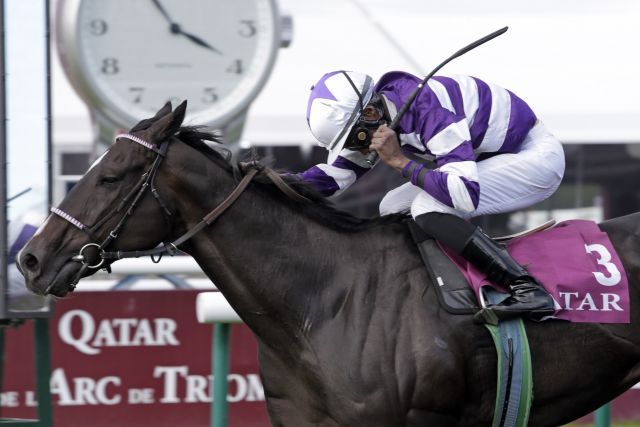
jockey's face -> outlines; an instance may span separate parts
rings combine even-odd
[[[375,106],[371,104],[369,104],[364,108],[362,116],[364,120],[371,121],[375,121],[379,120],[382,116],[382,114],[380,110]]]

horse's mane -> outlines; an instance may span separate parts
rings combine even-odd
[[[313,202],[310,204],[291,199],[275,186],[269,178],[263,174],[258,174],[254,179],[260,186],[285,203],[294,206],[299,211],[326,224],[345,231],[356,231],[366,229],[375,226],[402,222],[407,219],[406,215],[400,214],[387,215],[370,219],[357,217],[347,212],[337,209],[332,203],[309,184],[301,179],[295,174],[279,171],[282,178],[292,189]],[[199,152],[224,169],[231,172],[238,181],[243,174],[242,168],[230,162],[231,152],[220,146],[214,146],[204,141],[208,141],[222,145],[222,138],[217,134],[201,126],[186,126],[181,128],[175,136],[181,141]],[[251,159],[255,163],[260,165],[257,159]]]

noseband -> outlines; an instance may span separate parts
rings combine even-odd
[[[212,223],[230,207],[244,191],[256,175],[260,172],[264,172],[278,188],[291,198],[304,203],[311,203],[311,201],[294,190],[274,171],[255,162],[245,164],[246,174],[229,195],[197,224],[173,242],[165,243],[153,249],[141,251],[126,251],[106,252],[105,248],[117,238],[126,221],[133,213],[138,203],[149,189],[159,204],[165,217],[171,217],[171,213],[160,197],[155,187],[155,179],[157,171],[168,150],[169,139],[163,141],[159,147],[131,134],[118,134],[115,139],[126,138],[143,146],[156,153],[154,160],[148,171],[144,172],[135,186],[111,212],[90,227],[57,207],[52,207],[50,211],[89,235],[92,242],[83,246],[71,260],[83,264],[69,287],[69,291],[73,291],[85,272],[89,269],[97,269],[104,265],[105,260],[113,260],[151,256],[154,262],[159,262],[152,257],[166,254],[173,255],[178,251],[178,246],[188,240],[204,228]],[[96,230],[117,214],[125,210],[116,225],[100,244],[96,243]],[[93,264],[84,253],[88,248],[93,248],[98,252],[99,260]],[[50,285],[45,294],[49,293],[53,285]],[[107,271],[111,272],[110,267],[106,266]]]

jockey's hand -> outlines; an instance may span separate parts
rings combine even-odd
[[[404,155],[400,149],[400,145],[395,131],[391,129],[385,124],[379,127],[374,133],[369,148],[370,151],[376,151],[380,159],[396,170],[401,171],[410,160]]]

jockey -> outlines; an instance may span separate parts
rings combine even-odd
[[[554,301],[537,281],[500,246],[467,219],[481,215],[507,212],[528,207],[549,197],[559,186],[565,167],[563,148],[524,101],[506,89],[469,76],[432,77],[403,116],[394,132],[387,126],[420,82],[419,78],[404,72],[391,72],[383,75],[376,84],[369,75],[351,71],[335,71],[326,74],[312,87],[307,110],[307,121],[313,136],[330,151],[328,163],[317,165],[297,175],[327,196],[339,194],[372,168],[367,158],[371,150],[377,152],[380,159],[405,177],[408,182],[387,193],[380,204],[380,214],[408,212],[425,232],[463,257],[494,282],[507,288],[511,294],[504,302],[489,307],[500,320],[516,317],[525,317],[536,320],[554,314]],[[419,161],[425,154],[434,158],[436,169],[429,169]]]

